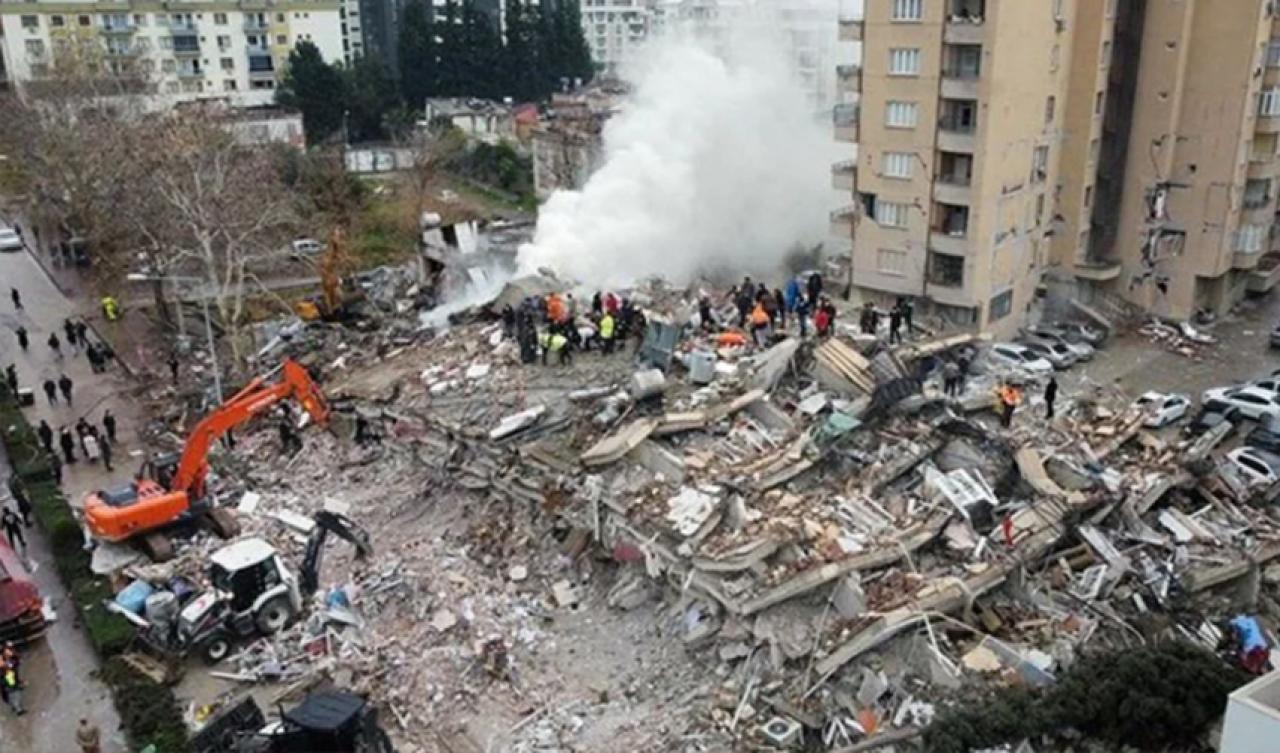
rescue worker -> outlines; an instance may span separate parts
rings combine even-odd
[[[558,332],[546,331],[539,336],[539,341],[542,351],[542,364],[547,365],[547,357],[549,352],[558,353],[560,365],[566,365],[571,363],[570,347],[568,338]]]
[[[303,445],[301,440],[292,424],[287,420],[279,420],[278,430],[281,443],[281,453],[285,455],[292,455],[301,450]]]
[[[565,315],[565,308],[564,303],[558,293],[552,293],[547,296],[546,303],[546,314],[547,320],[551,327],[558,330]]]
[[[775,288],[773,293],[774,303],[774,311],[777,317],[778,325],[779,328],[785,330],[786,326],[786,316],[787,308],[784,294],[782,290]]]
[[[109,322],[115,322],[119,317],[119,305],[115,298],[108,295],[101,298],[101,305],[105,319]]]
[[[714,331],[716,328],[716,324],[710,301],[708,297],[704,295],[699,298],[698,308],[700,324],[703,331]]]
[[[1055,402],[1058,391],[1058,384],[1055,377],[1051,375],[1045,389],[1044,396],[1046,408],[1046,419],[1053,419],[1055,415]]]
[[[5,535],[9,543],[10,548],[17,551],[20,545],[21,551],[25,556],[27,546],[22,528],[22,522],[18,515],[11,509],[5,508],[3,513],[0,517],[0,527],[3,527]]]
[[[891,345],[901,343],[901,336],[900,332],[902,321],[902,315],[900,307],[895,307],[890,311],[889,318],[889,341]]]
[[[954,361],[948,361],[943,368],[944,388],[945,395],[949,397],[957,397],[959,393],[960,371],[958,364]]]
[[[178,381],[179,366],[179,362],[175,353],[171,353],[167,361],[173,383],[176,385]]]
[[[28,349],[29,341],[28,336],[28,332],[25,327],[20,325],[16,328],[15,333],[20,347],[25,353]]]
[[[602,342],[602,351],[604,355],[612,354],[615,342],[616,326],[613,314],[607,310],[600,320],[599,331],[599,336]]]
[[[114,471],[113,467],[111,463],[112,455],[113,450],[111,444],[105,441],[100,441],[96,433],[89,438],[96,442],[102,457],[104,468],[108,471]]]
[[[819,306],[816,311],[814,318],[815,334],[819,337],[825,337],[828,333],[830,325],[829,315],[825,306]]]
[[[20,292],[15,288],[11,287],[11,299],[16,310],[21,310],[23,309]]]
[[[765,342],[767,343],[767,333],[770,319],[765,307],[763,301],[758,301],[752,310],[750,318],[753,343],[758,347],[762,346],[760,335],[763,331],[765,334]]]
[[[798,320],[801,338],[807,337],[807,322],[810,312],[810,306],[807,299],[803,296],[798,296],[793,309],[795,318]]]
[[[807,290],[811,306],[817,306],[823,289],[823,283],[820,274],[816,273],[811,274],[807,281]]]
[[[13,364],[9,364],[6,368],[5,372],[6,380],[10,391],[15,401],[17,400],[18,384],[18,380],[16,372],[16,366]]]
[[[1005,383],[1000,390],[1001,410],[1001,425],[1005,428],[1009,428],[1012,422],[1012,418],[1021,397],[1020,392],[1014,385]]]
[[[70,318],[64,319],[63,329],[66,341],[71,346],[73,353],[76,352],[78,344],[76,337],[76,329]]]
[[[107,438],[110,443],[116,443],[116,438],[117,422],[110,409],[105,409],[102,422]]]
[[[58,386],[68,405],[72,404],[72,397],[73,381],[64,373],[62,373],[58,381]]]
[[[47,341],[47,343],[54,353],[56,359],[61,360],[63,356],[61,349],[61,343],[56,333],[51,333]]]
[[[46,452],[52,452],[53,431],[45,420],[41,419],[40,423],[37,429],[37,433],[43,447]]]

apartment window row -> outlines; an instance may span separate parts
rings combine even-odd
[[[923,0],[893,0],[892,14],[891,19],[899,22],[906,21],[918,21],[922,19],[923,9]]]
[[[902,228],[907,227],[907,219],[911,204],[877,201],[875,205],[875,218],[877,223],[883,227]]]
[[[920,70],[921,52],[916,48],[891,48],[890,52],[889,75],[919,75]]]
[[[1269,117],[1280,115],[1280,87],[1274,87],[1264,90],[1260,93],[1259,108],[1259,116]]]
[[[887,152],[883,154],[882,165],[882,171],[885,177],[904,179],[911,179],[915,157],[912,153],[900,152]]]
[[[1242,225],[1235,235],[1235,251],[1245,253],[1261,253],[1267,234],[1267,227],[1263,225]]]
[[[889,101],[886,105],[886,126],[897,128],[913,128],[917,125],[918,113],[918,104],[913,102]]]

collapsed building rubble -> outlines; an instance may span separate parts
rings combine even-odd
[[[1172,441],[1146,432],[1142,414],[1081,395],[1052,423],[1026,409],[1006,431],[991,412],[994,378],[974,375],[954,400],[943,396],[938,360],[975,344],[969,335],[889,347],[837,338],[818,341],[781,338],[756,352],[683,327],[697,297],[654,285],[632,293],[652,323],[681,332],[663,369],[637,368],[626,355],[582,354],[569,366],[521,366],[516,348],[482,307],[454,314],[455,326],[397,338],[316,324],[281,347],[319,370],[336,410],[334,435],[316,435],[302,454],[278,459],[269,432],[246,437],[219,477],[221,497],[240,501],[243,528],[297,558],[304,536],[289,523],[335,506],[373,531],[378,555],[364,567],[337,553],[326,566],[325,608],[282,633],[247,646],[218,671],[237,682],[307,683],[320,673],[374,696],[403,751],[483,751],[787,749],[801,744],[846,751],[909,739],[970,683],[1048,684],[1084,650],[1135,645],[1168,634],[1212,645],[1229,602],[1219,587],[1244,582],[1255,605],[1259,580],[1280,580],[1280,527],[1261,506],[1279,491],[1248,486],[1206,459],[1217,440]],[[355,446],[349,425],[356,413],[375,423],[378,441]],[[713,362],[711,378],[693,377],[702,360]]]

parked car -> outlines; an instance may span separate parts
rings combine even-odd
[[[1023,339],[1018,343],[1051,363],[1055,369],[1062,370],[1070,367],[1078,361],[1078,357],[1065,343],[1034,339]]]
[[[999,343],[993,345],[986,351],[986,355],[991,365],[1007,369],[1021,370],[1034,374],[1050,374],[1054,369],[1053,364],[1032,350],[1022,345],[1015,343]]]
[[[1280,457],[1273,453],[1251,447],[1240,447],[1228,453],[1225,458],[1226,462],[1231,463],[1250,485],[1261,485],[1270,486],[1280,480]]]
[[[1144,394],[1134,403],[1148,415],[1148,419],[1143,424],[1148,428],[1160,428],[1182,419],[1186,416],[1190,408],[1191,402],[1187,396],[1179,394],[1169,394],[1151,391]]]
[[[1249,386],[1255,387],[1272,393],[1280,395],[1280,377],[1274,376],[1270,376],[1250,383]]]
[[[1258,387],[1248,386],[1232,386],[1207,390],[1202,397],[1202,402],[1213,400],[1220,400],[1236,407],[1245,418],[1259,420],[1265,417],[1280,419],[1280,395]]]
[[[24,247],[22,239],[14,229],[6,227],[0,227],[0,252],[15,252],[22,251]]]
[[[1078,322],[1058,322],[1051,325],[1056,329],[1061,331],[1064,336],[1085,342],[1097,348],[1103,344],[1107,337],[1107,333],[1102,329]]]
[[[1280,347],[1280,324],[1278,324],[1271,330],[1270,337],[1270,346],[1274,348],[1276,347]]]
[[[1185,428],[1185,432],[1190,436],[1198,436],[1207,432],[1225,422],[1232,425],[1232,432],[1243,418],[1239,409],[1227,402],[1220,400],[1207,400],[1202,403],[1200,410]]]
[[[325,248],[319,241],[309,238],[301,238],[292,241],[290,253],[291,257],[296,258],[315,256],[321,254]]]
[[[1067,347],[1077,356],[1078,360],[1084,361],[1091,360],[1095,352],[1094,347],[1082,338],[1068,335],[1066,331],[1051,326],[1042,325],[1035,327],[1029,328],[1024,331],[1024,337],[1028,340],[1036,340],[1061,344]]]
[[[1280,453],[1280,423],[1271,421],[1265,421],[1258,424],[1246,437],[1244,441],[1245,445],[1273,453]]]

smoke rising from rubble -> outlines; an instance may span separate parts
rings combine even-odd
[[[604,129],[604,161],[581,191],[558,191],[541,207],[535,240],[519,249],[519,266],[524,274],[543,266],[592,287],[620,287],[654,275],[680,285],[706,272],[775,274],[791,246],[819,242],[826,232],[831,142],[830,122],[816,116],[792,74],[792,65],[775,34],[739,29],[730,36],[720,58],[703,42],[687,37],[657,41],[641,55],[627,75],[635,90]]]

